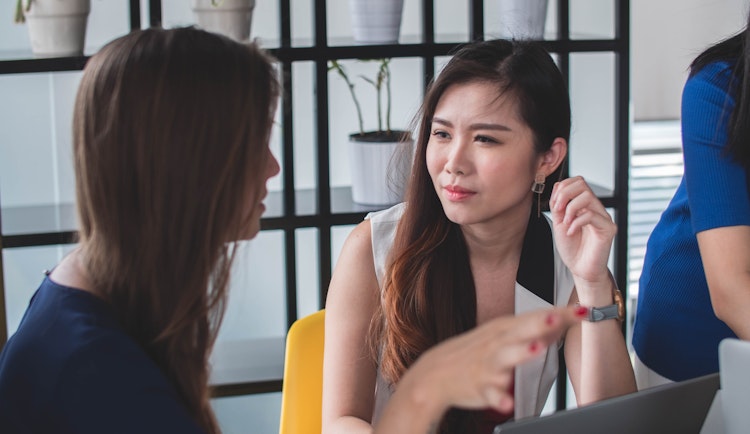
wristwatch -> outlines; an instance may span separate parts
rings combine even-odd
[[[586,320],[592,322],[597,322],[612,319],[616,319],[621,323],[624,319],[624,303],[622,295],[619,289],[613,287],[613,292],[614,304],[602,307],[593,307],[589,309],[589,313]]]

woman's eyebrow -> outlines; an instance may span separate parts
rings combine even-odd
[[[469,130],[487,130],[508,131],[512,131],[512,129],[506,125],[493,123],[474,123],[469,126]],[[437,123],[443,125],[447,127],[453,127],[453,124],[449,121],[445,119],[437,117],[432,117],[432,123]]]

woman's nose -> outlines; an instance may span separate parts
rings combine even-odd
[[[457,138],[454,144],[453,144],[447,157],[445,168],[447,172],[456,175],[464,175],[466,172],[469,164],[468,151],[467,147],[463,140]]]
[[[280,166],[278,161],[273,153],[269,153],[269,159],[268,159],[266,172],[267,180],[279,174],[280,172]]]

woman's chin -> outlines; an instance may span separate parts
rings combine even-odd
[[[260,231],[260,226],[259,222],[256,224],[252,224],[252,228],[248,228],[245,232],[241,234],[240,239],[237,241],[246,241],[255,238]]]

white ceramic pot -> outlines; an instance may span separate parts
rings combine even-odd
[[[506,38],[525,39],[532,39],[539,40],[543,39],[548,6],[548,0],[497,0],[499,5],[500,37]]]
[[[373,44],[378,43],[397,43],[399,38],[403,7],[403,0],[349,0],[350,10],[354,40],[359,43]]]
[[[24,0],[23,5],[25,18],[29,33],[32,51],[37,57],[77,56],[83,54],[88,15],[90,11],[91,0]]]
[[[352,184],[352,197],[354,202],[363,205],[392,205],[402,201],[411,165],[411,159],[413,147],[413,140],[397,142],[367,142],[355,140],[355,135],[351,135],[349,142],[349,156]]]
[[[205,30],[212,32],[219,33],[241,42],[248,40],[250,36],[251,24],[253,11],[255,4],[255,0],[193,0],[192,4],[192,8],[197,25]]]

